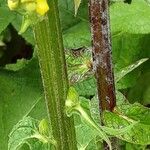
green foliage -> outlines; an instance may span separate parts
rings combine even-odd
[[[15,18],[15,14],[10,11],[7,7],[1,7],[0,5],[0,23],[1,21],[0,26],[0,33],[7,27],[9,23],[11,23],[14,18]]]
[[[89,33],[90,28],[88,24],[87,23],[87,22],[82,21],[78,23],[72,27],[65,31],[64,32],[63,39],[64,37],[64,46],[69,49],[75,48],[79,48],[83,46],[87,46],[86,47],[91,45],[90,42],[90,31]]]
[[[41,79],[39,73],[39,68],[37,62],[38,61],[34,58],[26,64],[23,68],[17,71],[14,71],[3,69],[0,70],[0,84],[1,82],[0,91],[0,129],[1,127],[0,134],[0,141],[1,139],[0,149],[7,149],[6,146],[7,148],[8,135],[12,128],[14,124],[15,124],[25,116],[29,115],[34,117],[37,118],[42,118],[46,115],[45,112],[45,107],[43,98],[42,94],[43,92],[41,83]],[[12,68],[15,68],[15,64],[14,67]],[[16,67],[18,68],[17,64]]]
[[[131,100],[129,101],[133,103],[137,101],[138,101],[142,104],[144,105],[148,105],[150,101],[150,83],[149,85],[150,81],[150,71],[146,69],[146,71],[144,71],[143,75],[138,79],[136,83],[131,89],[128,94],[128,99]],[[150,63],[148,62],[147,68],[148,67]]]
[[[95,78],[91,77],[87,78],[87,79],[82,81],[75,84],[74,86],[79,94],[79,95],[84,96],[88,98],[91,98],[89,97],[95,95],[96,91],[96,87],[94,86],[96,86],[96,82]]]
[[[127,131],[123,134],[117,137],[121,139],[131,143],[143,145],[147,145],[150,144],[150,136],[149,138],[150,132],[150,126],[149,121],[148,121],[143,120],[143,113],[141,117],[141,112],[148,114],[150,113],[150,110],[143,107],[138,104],[129,105],[131,104],[127,105],[126,107],[129,107],[129,112],[127,108],[123,115],[122,112],[118,112],[119,114],[119,115],[114,113],[108,112],[106,112],[102,115],[104,115],[104,122],[108,127],[112,127],[116,129],[118,129],[122,127],[125,127],[132,123],[136,121],[140,122],[136,124],[135,123],[134,127]],[[150,117],[147,118],[147,114],[145,117],[144,115],[144,119],[146,118],[146,120]]]
[[[150,35],[150,7],[145,0],[134,0],[130,5],[122,1],[124,0],[112,0],[113,2],[110,7],[110,13],[112,37],[113,59],[116,83],[116,88],[122,90],[131,103],[138,102],[145,105],[149,105],[150,95],[150,73],[149,64],[150,51],[149,47]],[[45,117],[46,114],[41,80],[38,63],[36,56],[29,61],[23,60],[19,61],[15,64],[6,65],[5,68],[0,68],[0,145],[0,149],[4,150],[7,149],[8,139],[8,135],[12,129],[16,131],[11,135],[10,142],[11,146],[11,140],[16,140],[12,136],[27,135],[23,132],[19,133],[18,122],[24,117],[30,115],[30,116],[40,120]],[[123,95],[117,91],[117,102],[120,114],[115,113],[105,112],[104,116],[106,125],[117,131],[124,127],[128,133],[120,135],[115,133],[118,138],[136,144],[141,144],[140,146],[126,143],[124,149],[140,149],[145,148],[147,144],[150,144],[149,133],[150,128],[149,119],[149,109],[148,109],[137,103],[132,105],[128,103],[124,103],[125,99]],[[75,18],[74,9],[74,0],[59,0],[60,17],[62,26],[64,45],[67,50],[74,49],[91,46],[90,29],[88,18],[87,0],[83,0]],[[72,77],[78,78],[77,82],[73,84],[79,96],[83,96],[81,101],[85,101],[81,103],[81,104],[94,121],[99,124],[100,120],[98,108],[98,102],[96,98],[96,82],[85,62],[90,60],[91,52],[86,49],[82,56],[78,57],[72,57],[70,53],[66,55],[68,65],[70,81],[72,83]],[[82,121],[78,121],[78,124],[76,121],[76,129],[78,145],[78,148],[87,150],[99,148],[98,145],[100,138],[95,131]],[[2,31],[6,31],[6,27],[11,23],[16,30],[19,31],[21,24],[21,16],[14,12],[10,12],[6,6],[6,1],[0,0],[0,34],[3,35]],[[32,139],[32,140],[23,139],[24,137],[17,141],[22,145],[23,150],[33,149],[33,150],[38,148],[46,150],[47,147],[41,148],[42,144],[39,140]],[[25,33],[21,35],[27,42],[35,46],[33,34],[30,27]],[[39,121],[28,117],[28,122],[26,130],[31,133],[30,125],[36,127],[36,131],[39,133],[38,125]],[[4,48],[7,43],[5,39],[8,37],[8,33],[4,38],[0,38],[0,42],[2,42]],[[2,49],[0,44],[0,60],[3,56],[6,51]],[[107,133],[110,137],[112,130],[108,129]],[[85,97],[91,99],[90,103],[85,100]],[[133,126],[135,127],[130,126],[133,122],[139,122]],[[42,128],[40,132],[45,134],[42,123]],[[31,139],[32,134],[27,133]],[[8,48],[6,52],[12,52]],[[88,75],[86,71],[90,72]],[[142,148],[139,147],[143,144]],[[16,123],[17,125],[13,128]]]
[[[85,103],[83,99],[82,101],[75,89],[71,87],[69,90],[68,97],[66,101],[66,111],[68,116],[70,116],[77,113],[81,118],[84,124],[85,122],[89,127],[98,132],[93,133],[93,135],[96,139],[96,136],[107,142],[111,150],[111,144],[109,140],[108,135],[110,135],[120,137],[120,136],[123,137],[125,136],[127,132],[129,132],[133,130],[137,127],[138,123],[138,121],[133,121],[129,123],[131,124],[126,124],[123,126],[120,125],[120,122],[117,122],[117,118],[113,116],[111,116],[115,121],[116,119],[116,126],[119,127],[114,129],[109,127],[99,125],[100,121],[100,120],[96,122],[95,121],[93,116],[95,116],[100,115],[96,113],[99,111],[98,106],[96,101],[94,101],[95,105],[93,105],[92,104],[90,108],[89,105],[82,105]],[[107,126],[107,121],[111,120],[107,118],[106,113],[104,115],[104,122],[105,124],[105,121]],[[143,143],[140,141],[140,136],[137,137],[137,139],[142,143],[136,143],[135,141],[135,144],[139,144]],[[83,106],[86,106],[87,109],[91,111],[89,112],[87,112]],[[131,140],[127,140],[126,138],[121,138],[124,140],[128,141],[132,143]],[[128,138],[132,138],[132,136],[136,136],[136,133],[133,133],[131,137]],[[82,135],[80,135],[82,140],[84,140],[84,136]],[[149,144],[149,139],[147,139],[146,144]],[[86,129],[86,127],[83,127],[83,129],[88,130],[89,130],[88,128]],[[97,107],[95,107],[93,108],[92,106],[96,106],[97,104]],[[146,128],[146,130],[149,130],[149,128]],[[93,140],[93,137],[91,137],[91,140]],[[115,115],[116,115],[119,117],[116,113]],[[130,118],[129,122],[131,120]],[[150,138],[149,137],[149,136],[146,137]],[[144,143],[146,141],[142,142]],[[93,103],[92,101],[91,103]],[[93,111],[94,109],[94,113]],[[143,112],[142,110],[141,112]],[[126,115],[125,117],[127,117]],[[149,125],[148,127],[150,127]],[[141,144],[143,145],[145,144]]]
[[[145,124],[149,125],[150,121],[149,123],[150,115],[150,109],[145,107],[142,105],[138,103],[133,103],[135,104],[130,105],[132,104],[120,105],[119,108],[121,110],[121,114],[122,113],[129,118],[134,119],[132,120],[141,121],[139,122]]]
[[[78,95],[84,96],[89,98],[91,96],[95,95],[96,91],[96,83],[95,78],[91,77],[91,75],[89,75],[87,79],[79,82],[74,85],[74,86],[78,92],[80,94]],[[119,89],[123,89],[125,85],[125,84],[124,84],[121,82],[119,81],[123,81],[121,79],[125,77],[126,77],[127,74],[131,72],[136,68],[138,67],[143,63],[149,59],[146,58],[142,59],[126,67],[119,70],[115,69],[115,75],[114,73],[116,85],[117,90]],[[132,77],[134,76],[130,77],[131,79],[135,77]],[[79,70],[80,70],[79,66],[78,69]],[[127,84],[129,83],[125,83]]]
[[[149,59],[142,59],[138,61],[131,65],[126,67],[126,68],[121,69],[121,71],[117,72],[116,71],[115,80],[117,82],[120,80],[126,75],[130,72],[132,71],[144,62],[148,60]]]
[[[150,32],[149,24],[150,26],[150,24],[148,20],[150,19],[149,17],[150,15],[150,8],[144,0],[133,0],[132,4],[131,5],[120,3],[116,3],[111,6],[111,10],[112,30],[114,32],[121,32],[137,34],[146,34]],[[121,13],[118,13],[119,12]]]
[[[136,144],[145,145],[145,146],[149,144],[150,143],[149,134],[150,134],[149,131],[150,126],[149,117],[150,109],[145,107],[142,105],[138,103],[132,104],[128,103],[128,102],[124,96],[121,93],[117,92],[117,98],[118,104],[117,108],[115,108],[114,112],[110,112],[106,111],[103,113],[103,116],[104,122],[107,127],[112,127],[110,128],[118,129],[118,132],[119,133],[115,133],[112,129],[106,129],[108,134],[117,136],[119,139],[132,143]],[[98,110],[98,105],[97,107],[98,100],[95,98],[93,98],[90,103],[91,103],[91,108],[90,106],[91,113],[94,119],[98,122],[100,122],[100,120]],[[119,131],[120,128],[124,129]],[[105,130],[105,126],[103,127]]]
[[[85,110],[82,105],[82,101],[80,101],[79,96],[75,89],[71,87],[69,90],[69,96],[67,97],[66,104],[66,112],[69,117],[73,115],[74,114],[79,114],[79,115],[83,121],[84,122],[92,129],[96,131],[97,131],[97,135],[101,137],[100,138],[104,140],[109,146],[110,150],[112,150],[111,143],[108,137],[104,131],[100,128],[99,127],[94,121],[91,117]]]
[[[92,73],[91,72],[92,68],[91,55],[91,51],[87,49],[83,48],[80,49],[78,51],[78,49],[71,52],[67,52],[66,54],[66,58],[68,67],[68,76],[70,80],[70,84],[71,84],[75,85],[73,84],[80,82],[78,81],[82,81],[89,77]]]
[[[78,144],[78,149],[81,150],[79,149],[84,150],[88,150],[92,147],[94,149],[96,149],[97,148],[96,141],[97,143],[96,138],[98,136],[97,132],[88,126],[87,125],[87,124],[83,122],[84,123],[81,123],[77,126],[76,127],[77,140]]]
[[[52,143],[54,146],[55,142],[55,141],[48,136],[44,134],[41,134],[38,128],[38,126],[39,122],[36,120],[30,117],[25,117],[14,126],[10,134],[9,133],[8,150],[19,150],[24,147],[22,146],[28,145],[28,150],[36,150],[38,149],[47,150],[51,148],[52,148]],[[50,144],[51,142],[51,146]]]

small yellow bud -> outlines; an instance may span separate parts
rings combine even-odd
[[[19,0],[8,0],[8,6],[10,10],[14,10],[17,9],[17,8],[19,4]]]
[[[49,10],[49,7],[46,0],[37,0],[36,11],[38,14],[43,15]]]

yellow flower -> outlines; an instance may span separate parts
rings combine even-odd
[[[46,0],[36,0],[37,3],[36,8],[36,12],[41,15],[44,15],[49,9],[49,7]]]

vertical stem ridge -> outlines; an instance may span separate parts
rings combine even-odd
[[[37,49],[42,78],[43,83],[46,102],[47,107],[48,111],[48,115],[51,123],[53,135],[57,143],[57,149],[60,150],[75,150],[78,148],[76,147],[75,130],[74,125],[73,118],[68,118],[66,115],[64,110],[65,106],[65,101],[67,96],[68,88],[68,81],[66,69],[65,57],[62,39],[59,17],[57,0],[49,0],[48,2],[50,10],[49,10],[48,14],[44,20],[36,25],[35,26],[34,30]]]

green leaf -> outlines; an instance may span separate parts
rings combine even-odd
[[[149,59],[147,58],[143,58],[145,59],[142,59],[138,61],[133,64],[126,67],[122,69],[120,70],[122,71],[116,72],[115,77],[115,82],[117,82],[121,79],[126,75],[132,71],[143,63]]]
[[[148,4],[143,0],[132,0],[132,2],[129,6],[129,4],[121,3],[116,3],[112,5],[111,5],[110,9],[111,15],[111,23],[112,31],[115,32],[124,32],[138,34],[145,34],[150,33],[150,27],[149,29],[150,24],[149,19],[150,21],[150,8]]]
[[[150,4],[150,0],[144,0],[149,4]]]
[[[88,146],[89,147],[90,147],[92,143],[94,149],[97,149],[96,142],[96,137],[98,136],[97,132],[88,126],[87,127],[86,123],[82,122],[84,123],[79,124],[81,125],[76,126],[76,132],[78,147],[79,150],[86,150]],[[93,141],[93,143],[90,142]]]
[[[67,98],[65,104],[65,109],[66,113],[68,116],[68,117],[72,116],[73,112],[74,112],[74,108],[78,105],[79,105],[79,96],[76,90],[74,89],[76,88],[70,87],[69,88]]]
[[[139,122],[134,125],[134,128],[132,128],[123,134],[121,135],[117,135],[117,137],[121,139],[131,143],[143,145],[147,145],[150,144],[150,136],[149,138],[150,132],[150,123],[149,121],[145,121],[143,120],[147,117],[149,118],[148,116],[150,112],[150,109],[148,109],[144,107],[139,104],[135,104],[131,105],[132,104],[128,104],[126,105],[122,105],[121,109],[119,110],[123,110],[121,112],[117,113],[108,112],[104,112],[104,121],[105,125],[109,127],[113,127],[114,129],[118,129],[124,127],[126,127],[132,124],[133,123],[138,121]],[[146,114],[146,116],[145,117],[142,113]],[[124,110],[123,108],[124,106]]]
[[[24,65],[18,71],[18,67],[16,63],[16,65],[17,71],[13,71],[5,69],[0,69],[0,99],[0,149],[4,150],[7,149],[8,135],[10,131],[16,123],[24,117],[29,115],[35,118],[40,119],[45,117],[42,116],[46,116],[46,112],[44,100],[42,87],[41,80],[39,72],[39,68],[38,63],[36,58],[33,58],[33,59]],[[15,69],[15,66],[13,66],[13,69]]]
[[[107,135],[105,134],[116,136],[123,135],[127,132],[131,130],[133,128],[134,128],[137,123],[137,121],[133,122],[127,126],[125,127],[121,127],[117,129],[115,129],[108,127],[99,125],[100,123],[100,118],[98,121],[96,117],[93,117],[94,116],[100,116],[100,112],[98,115],[97,111],[99,111],[99,107],[98,109],[97,106],[95,110],[97,110],[96,113],[91,111],[92,110],[92,108],[90,108],[89,107],[89,104],[88,106],[87,104],[86,109],[90,109],[88,110],[84,111],[86,110],[82,108],[84,107],[81,105],[79,106],[79,105],[75,107],[74,106],[74,110],[77,110],[79,112],[81,119],[82,117],[83,122],[87,124],[91,129],[96,130],[98,135],[109,144],[111,150],[111,147],[110,142]],[[84,102],[85,101],[81,100],[81,104]],[[91,115],[89,111],[90,110],[91,112]],[[92,120],[94,119],[96,118],[96,120]],[[92,118],[91,116],[92,115]]]
[[[133,103],[135,104],[130,105],[132,104],[125,105],[127,106],[123,105],[122,105],[119,107],[123,114],[129,118],[134,119],[132,120],[141,121],[139,122],[145,124],[150,125],[150,109],[146,107],[145,107],[142,105],[138,103]]]
[[[120,34],[113,38],[113,60],[115,68],[115,73],[116,75],[118,71],[119,72],[124,68],[133,64],[141,59],[145,58],[149,58],[150,54],[149,53],[148,40],[149,42],[149,34],[147,35],[142,35],[124,34]],[[145,65],[146,65],[148,61],[146,62],[145,62],[137,68],[128,74],[117,83],[117,88],[122,89],[127,89],[125,88],[133,87],[144,71]]]
[[[150,60],[149,63],[148,61],[146,65],[145,63],[145,65],[142,71],[143,71],[142,75],[139,77],[136,83],[128,93],[127,97],[131,103],[138,102],[144,105],[149,105],[150,103],[150,83],[149,85],[150,81],[150,70],[149,66],[150,64]],[[148,69],[145,68],[147,67]]]
[[[24,59],[18,59],[16,63],[14,64],[6,64],[5,67],[6,70],[17,71],[25,67],[29,62],[28,60]]]
[[[127,100],[126,98],[120,91],[116,90],[116,96],[117,106],[119,106],[128,101]]]
[[[49,150],[47,149],[48,145],[48,139],[44,136],[42,136],[39,132],[37,127],[39,122],[36,120],[30,117],[25,117],[25,118],[17,123],[13,128],[10,134],[9,133],[8,150],[18,150],[25,144],[27,144],[28,145],[30,150],[42,149],[43,150]]]
[[[125,145],[125,149],[128,150],[132,149],[137,150],[147,150],[146,146],[147,148],[147,146],[140,145],[136,145],[131,143],[126,143]]]
[[[96,122],[98,125],[101,121],[99,107],[99,102],[98,97],[97,99],[95,95],[91,100],[90,103],[90,108],[89,106],[91,114],[92,117]]]
[[[97,131],[97,133],[100,137],[101,138],[105,141],[106,141],[109,146],[110,150],[112,150],[111,143],[108,137],[104,131],[100,128],[99,127],[91,117],[88,110],[89,110],[89,106],[87,101],[83,101],[87,99],[80,97],[82,100],[81,102],[81,99],[79,103],[79,94],[78,96],[76,91],[72,86],[69,90],[66,102],[66,112],[69,117],[73,115],[73,114],[77,114],[81,117],[82,121],[86,123],[90,128],[96,131]]]
[[[83,21],[80,22],[66,30],[65,30],[63,35],[64,43],[65,48],[72,49],[74,49],[79,48],[84,46],[88,47],[92,44],[90,43],[91,41],[90,33],[89,30],[90,32],[90,27],[88,23]]]
[[[8,8],[3,6],[4,7],[0,7],[0,35],[1,33],[5,28],[6,30],[6,28],[9,24],[15,17],[15,13],[11,12]]]
[[[91,115],[98,125],[101,121],[99,120],[101,120],[100,116],[99,103],[98,99],[95,97],[90,101],[90,107],[89,107],[91,114]],[[105,126],[100,127],[107,133],[107,134],[116,136],[119,135],[123,134],[132,128],[133,128],[136,123],[136,122],[124,128],[121,128],[117,130],[112,129],[114,128],[109,128]],[[118,98],[119,96],[119,101],[123,101],[121,100],[123,96],[124,99],[123,95],[121,98],[120,94],[121,95],[119,91],[117,93],[117,100],[118,102]]]
[[[95,95],[96,91],[96,81],[94,77],[91,77],[87,78],[87,79],[75,84],[74,86],[80,96],[85,96],[86,98],[90,98],[88,97]]]
[[[68,69],[68,77],[71,85],[72,84],[82,81],[83,80],[84,80],[93,74],[91,70],[92,70],[91,63],[92,65],[91,58],[91,51],[87,50],[89,49],[82,48],[78,50],[72,50],[67,53],[66,54],[66,58]]]

